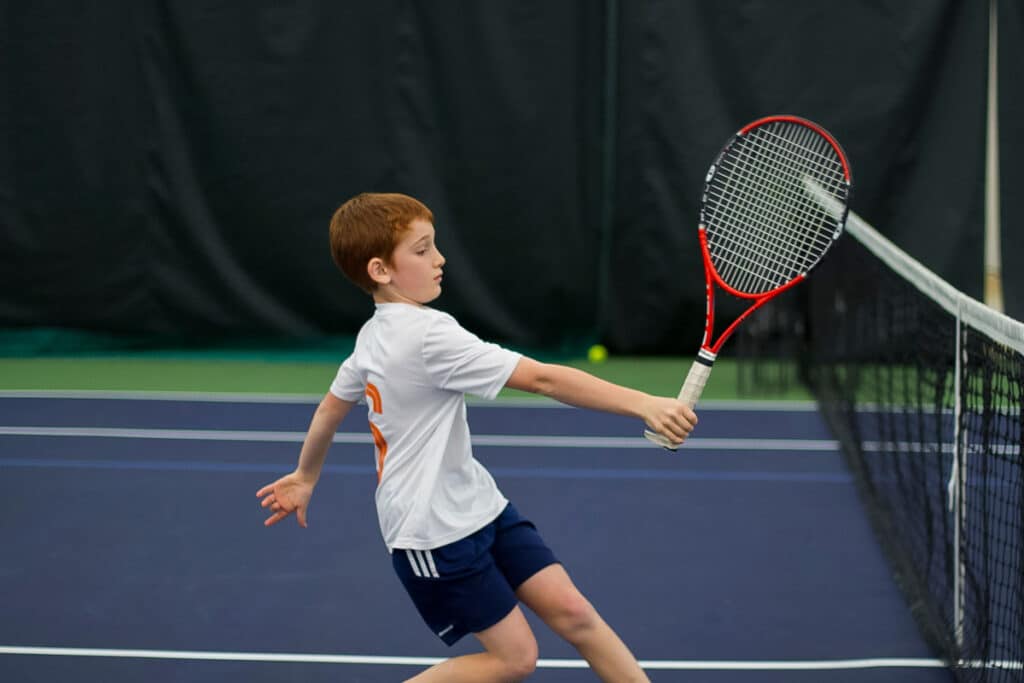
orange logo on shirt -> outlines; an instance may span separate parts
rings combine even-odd
[[[374,442],[376,450],[377,471],[378,485],[382,477],[383,468],[388,446],[386,441],[377,426],[370,421],[369,426]],[[380,392],[373,383],[368,383],[365,392],[370,404],[370,410],[382,416],[383,412],[382,403]]]

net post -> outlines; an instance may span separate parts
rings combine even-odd
[[[998,0],[990,0],[989,12],[988,74],[986,140],[984,263],[984,303],[1000,312],[1004,311],[1001,257],[1000,176],[999,170],[998,83]]]
[[[948,489],[950,509],[954,517],[954,570],[953,582],[954,588],[953,614],[954,635],[958,651],[962,651],[964,643],[964,601],[963,582],[965,571],[961,548],[961,540],[965,510],[965,488],[962,473],[966,471],[965,461],[966,453],[963,442],[962,415],[962,390],[963,358],[962,339],[963,335],[961,305],[958,301],[955,322],[954,394],[953,449],[953,458]]]

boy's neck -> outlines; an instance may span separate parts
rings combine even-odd
[[[373,296],[374,305],[389,304],[402,304],[417,307],[424,307],[424,305],[417,302],[405,299],[396,299],[387,297],[379,296],[375,293]]]

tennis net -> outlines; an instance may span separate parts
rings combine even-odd
[[[800,350],[800,374],[815,395],[856,476],[879,537],[924,634],[947,660],[959,681],[1024,681],[1024,473],[1022,469],[1024,366],[1024,326],[962,294],[895,247],[856,215],[851,214],[845,237],[806,290],[803,304],[806,347]]]

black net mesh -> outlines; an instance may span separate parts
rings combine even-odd
[[[934,282],[917,280],[920,286],[893,270],[855,238],[844,238],[806,288],[799,327],[806,328],[797,351],[801,376],[814,393],[857,478],[875,527],[922,631],[962,681],[1024,681],[1024,490],[1021,401],[1024,390],[1024,361],[1019,324],[1002,317],[1002,327],[990,336],[990,322],[962,310],[954,295],[929,296]],[[745,347],[758,345],[749,338],[771,326],[742,331]],[[792,327],[793,311],[789,310],[780,319]]]

